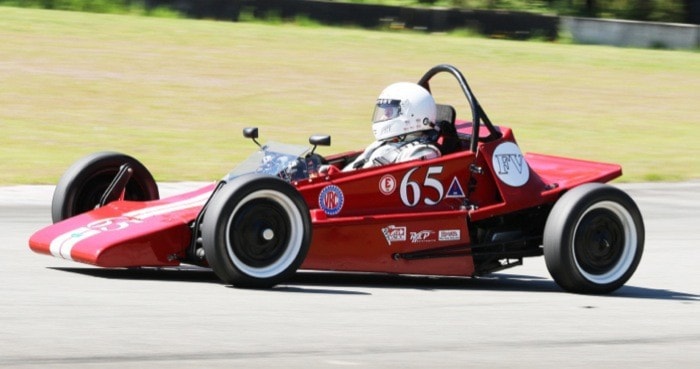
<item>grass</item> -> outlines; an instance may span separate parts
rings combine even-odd
[[[241,136],[242,127],[259,126],[262,139],[304,144],[311,133],[327,133],[333,135],[333,147],[321,149],[321,154],[361,148],[372,141],[369,119],[376,96],[387,85],[401,80],[415,81],[432,65],[450,62],[463,71],[493,122],[512,127],[523,150],[619,163],[624,166],[624,181],[700,179],[700,52],[631,49],[536,42],[520,42],[448,35],[295,26],[288,24],[273,25],[98,14],[0,7],[0,172],[0,184],[55,183],[65,168],[79,157],[98,150],[116,150],[132,154],[149,167],[159,181],[216,180],[255,148]],[[455,105],[461,117],[470,115],[455,85],[445,76],[433,85],[437,100]]]

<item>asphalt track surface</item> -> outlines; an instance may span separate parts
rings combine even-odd
[[[209,270],[116,270],[100,269],[32,253],[26,245],[30,233],[50,223],[49,206],[52,187],[0,187],[0,367],[27,368],[150,368],[158,366],[171,368],[296,367],[476,368],[698,368],[700,353],[700,181],[672,184],[620,184],[638,203],[645,219],[647,233],[645,254],[636,273],[625,287],[608,296],[586,296],[562,292],[550,278],[542,258],[526,259],[524,265],[480,279],[409,277],[301,272],[289,283],[270,290],[242,290],[223,285]],[[172,193],[192,184],[166,186],[161,192]]]

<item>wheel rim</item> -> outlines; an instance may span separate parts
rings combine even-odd
[[[603,201],[587,209],[578,220],[573,235],[572,250],[577,269],[586,279],[597,284],[606,284],[614,282],[622,277],[633,262],[637,245],[637,237],[633,219],[630,213],[620,204],[610,201]]]
[[[118,172],[115,170],[101,172],[94,175],[84,182],[76,192],[75,190],[72,215],[80,214],[87,211],[94,209],[99,206],[100,200]],[[132,180],[127,185],[125,189],[124,200],[138,201],[147,200],[146,190],[142,188],[139,184]]]
[[[96,208],[99,204],[102,196],[109,186],[116,172],[113,173],[100,173],[95,175],[89,179],[76,191],[74,201],[74,207],[71,215],[81,214],[82,213]]]
[[[300,212],[292,200],[277,191],[267,190],[260,190],[252,193],[243,198],[236,206],[228,220],[226,228],[226,245],[229,258],[239,271],[252,277],[259,278],[266,278],[274,276],[284,271],[293,263],[301,248],[303,240],[303,222]]]

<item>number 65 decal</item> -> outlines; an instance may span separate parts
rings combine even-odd
[[[432,177],[433,176],[441,174],[443,170],[442,166],[428,167],[424,180],[423,178],[422,186],[416,181],[411,179],[412,175],[419,168],[417,167],[410,170],[404,175],[400,185],[400,196],[403,204],[409,207],[414,207],[423,199],[423,202],[427,205],[435,205],[441,201],[444,195],[444,187],[440,181]],[[432,188],[437,192],[437,196],[435,199],[428,197],[423,198],[422,188],[423,187]]]

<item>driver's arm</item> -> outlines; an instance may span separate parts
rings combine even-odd
[[[373,166],[371,165],[367,165],[368,161],[369,162],[371,157],[376,150],[383,145],[384,145],[385,141],[375,141],[366,148],[363,153],[357,156],[357,158],[352,162],[346,165],[343,169],[343,171],[350,171],[361,168],[366,167]]]

